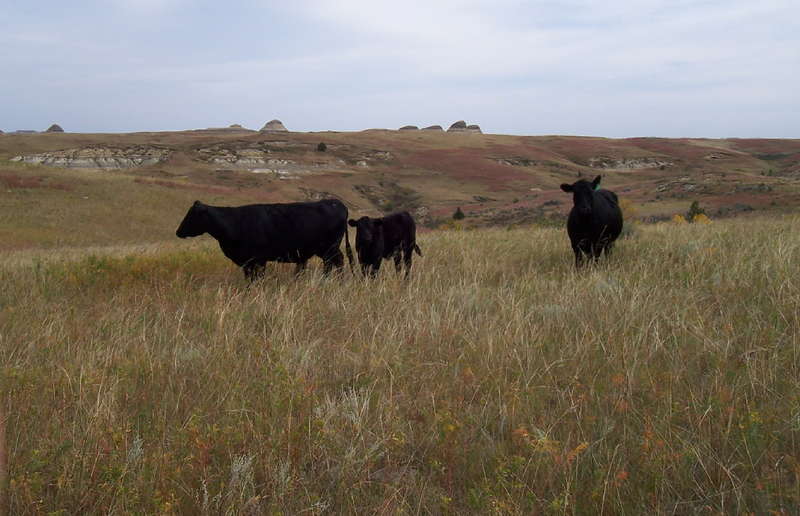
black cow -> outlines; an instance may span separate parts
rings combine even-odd
[[[353,268],[353,261],[346,223],[349,212],[343,203],[335,199],[327,199],[322,201],[279,204],[258,204],[235,207],[215,207],[196,201],[190,209],[176,231],[176,235],[181,238],[197,236],[208,233],[217,240],[225,256],[242,268],[246,278],[252,281],[262,275],[267,261],[297,263],[295,273],[302,271],[311,257],[318,256],[324,261],[324,272],[328,273],[334,266],[341,268],[345,262],[339,246],[344,235],[349,264]]]
[[[616,194],[608,190],[598,188],[602,176],[598,176],[592,181],[580,180],[572,184],[561,184],[561,190],[573,193],[573,199],[574,205],[569,214],[567,225],[567,230],[575,256],[575,267],[581,267],[583,255],[592,256],[596,262],[602,253],[609,254],[615,241],[622,231],[623,219]]]
[[[408,277],[412,263],[412,251],[416,251],[418,255],[422,256],[421,251],[415,240],[416,229],[414,220],[410,214],[404,211],[381,218],[362,217],[357,220],[349,219],[349,225],[357,228],[356,237],[356,247],[363,274],[377,275],[383,259],[394,258],[395,268],[398,273],[401,269],[401,252],[405,265],[405,276]]]

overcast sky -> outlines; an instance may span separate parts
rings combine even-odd
[[[239,124],[256,129],[276,117],[292,131],[355,130],[450,124],[459,119],[482,125],[483,132],[509,134],[562,134],[610,136],[800,137],[800,0],[574,0],[552,1],[485,0],[346,0],[270,1],[108,0],[102,1],[0,0],[0,130],[44,129],[54,122],[73,132],[117,132],[189,129]]]

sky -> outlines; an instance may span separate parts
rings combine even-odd
[[[272,119],[280,119],[290,131],[357,131],[372,128],[441,125],[445,128],[457,120],[480,125],[485,133],[530,135],[559,134],[617,137],[642,136],[683,137],[800,137],[800,3],[796,0],[598,0],[527,1],[513,0],[359,0],[229,1],[183,0],[0,0],[0,130],[43,129],[56,122],[69,132],[121,132],[182,130],[239,124],[256,130]]]

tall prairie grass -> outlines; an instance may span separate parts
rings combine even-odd
[[[9,260],[0,266],[0,361],[8,459],[8,505],[12,514],[147,513],[217,514],[306,513],[581,513],[796,513],[800,508],[800,360],[798,337],[800,240],[797,216],[774,220],[740,220],[710,224],[644,226],[620,243],[610,261],[576,272],[565,231],[552,229],[444,231],[419,235],[423,254],[407,282],[387,266],[376,281],[322,275],[317,265],[295,279],[290,266],[270,266],[266,279],[250,287],[211,241],[59,255],[56,251]]]

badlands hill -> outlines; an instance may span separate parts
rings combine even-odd
[[[174,238],[174,230],[190,203],[196,199],[219,205],[310,200],[333,196],[343,199],[354,215],[377,215],[403,209],[411,211],[423,226],[437,227],[461,206],[467,226],[504,226],[529,223],[562,223],[572,199],[558,189],[561,183],[602,174],[604,186],[616,191],[640,220],[655,221],[685,212],[696,199],[712,218],[752,213],[796,211],[800,205],[800,140],[768,139],[678,139],[646,138],[614,139],[566,136],[512,136],[461,132],[372,130],[360,132],[324,132],[316,133],[232,131],[222,130],[113,134],[0,134],[0,215],[6,223],[0,227],[0,249],[152,241]]]

